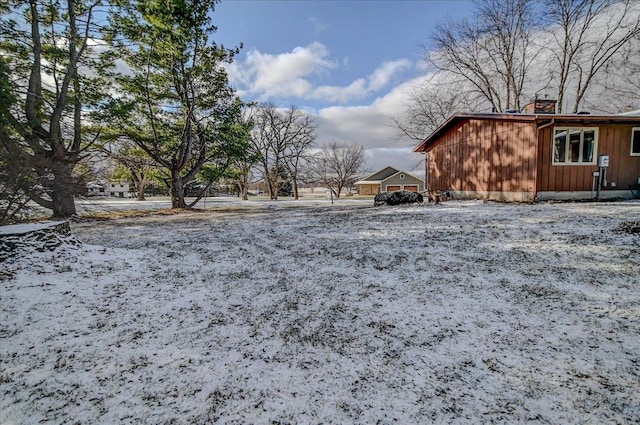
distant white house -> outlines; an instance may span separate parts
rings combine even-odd
[[[129,198],[129,182],[117,182],[115,183],[103,181],[95,181],[87,184],[87,196],[99,196],[110,197]]]

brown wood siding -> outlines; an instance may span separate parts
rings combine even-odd
[[[359,187],[359,194],[362,195],[377,195],[380,191],[380,184],[360,184]]]
[[[609,184],[602,190],[627,190],[631,184],[635,184],[640,176],[640,157],[634,157],[630,155],[631,143],[631,137],[633,125],[615,124],[591,124],[583,127],[598,127],[598,136],[596,158],[602,155],[609,155],[610,163],[607,169],[607,180]],[[537,179],[537,190],[545,192],[564,191],[592,191],[592,173],[598,170],[598,165],[553,165],[553,127],[581,127],[556,121],[555,125],[540,130],[540,142],[538,146],[538,152],[540,160]],[[611,183],[616,183],[616,187],[612,187]]]
[[[536,143],[535,126],[533,122],[506,122],[471,119],[452,126],[429,150],[426,173],[429,177],[431,191],[452,189],[458,191],[498,192],[505,191],[517,192],[534,190]]]

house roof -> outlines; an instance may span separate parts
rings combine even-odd
[[[399,174],[404,174],[413,178],[420,181],[424,182],[424,180],[410,173],[403,171],[398,170],[392,167],[387,167],[364,179],[354,183],[355,185],[370,184],[380,184],[389,179]],[[392,170],[396,172],[389,174],[385,172],[389,170]]]
[[[362,181],[366,181],[372,183],[378,183],[389,177],[399,172],[399,170],[390,166],[388,166],[364,178]]]
[[[491,113],[487,114],[457,114],[452,116],[432,133],[424,139],[414,150],[414,152],[425,152],[427,148],[442,136],[446,132],[457,124],[461,122],[472,120],[506,121],[519,122],[534,122],[537,126],[548,125],[556,122],[569,123],[574,125],[603,124],[608,124],[615,123],[640,125],[640,116],[628,115],[601,115],[579,114],[567,114],[563,115],[553,114],[522,114],[518,113],[514,114]]]

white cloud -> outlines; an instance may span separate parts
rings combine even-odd
[[[329,53],[325,46],[316,42],[304,47],[297,47],[290,52],[275,55],[263,53],[255,49],[248,52],[246,61],[233,63],[227,67],[231,84],[239,87],[241,91],[253,94],[263,98],[273,96],[292,96],[304,98],[314,88],[308,77],[322,73],[337,66],[333,61],[329,60]]]
[[[393,90],[385,96],[377,99],[369,105],[357,106],[336,106],[320,109],[317,114],[318,120],[318,143],[323,144],[331,141],[348,142],[354,142],[362,145],[367,148],[410,147],[418,143],[412,140],[402,139],[398,140],[398,130],[394,127],[391,117],[398,114],[404,100],[402,93],[402,86]]]
[[[384,62],[369,74],[356,79],[346,86],[328,85],[315,86],[316,78],[340,67],[346,67],[348,59],[337,61],[332,59],[325,45],[316,42],[304,47],[297,47],[289,52],[278,54],[267,54],[254,49],[248,52],[244,60],[231,64],[228,68],[231,83],[239,89],[239,94],[246,99],[266,100],[272,98],[290,99],[293,104],[309,101],[320,101],[336,105],[318,110],[314,113],[318,126],[316,132],[318,146],[333,142],[362,144],[366,150],[368,168],[374,170],[389,165],[409,171],[415,168],[422,157],[411,150],[418,143],[413,140],[398,140],[398,131],[394,126],[390,117],[398,115],[405,107],[408,89],[417,79],[392,88],[389,92],[365,105],[355,106],[339,106],[354,101],[360,101],[397,83],[401,72],[414,69],[414,64],[406,59]]]
[[[430,76],[423,76],[405,82],[395,87],[385,95],[378,98],[368,105],[354,106],[334,106],[321,109],[317,112],[317,145],[323,145],[333,141],[344,143],[356,143],[364,146],[366,151],[366,166],[372,172],[387,166],[391,166],[408,171],[413,171],[419,177],[423,171],[423,156],[413,152],[413,148],[419,143],[415,140],[399,137],[399,131],[392,122],[391,117],[401,115],[406,105],[410,91],[417,85],[423,84]]]
[[[344,143],[355,143],[363,145],[366,149],[392,147],[405,147],[409,144],[397,142],[397,131],[393,126],[387,114],[373,105],[368,106],[348,107],[337,106],[321,109],[317,116],[318,123],[317,142],[321,145],[334,141]]]
[[[376,91],[386,86],[391,82],[394,75],[403,70],[411,67],[412,63],[407,58],[385,63],[373,72],[369,78],[369,87],[370,91]]]
[[[352,106],[333,106],[320,109],[317,114],[322,126],[328,129],[323,131],[327,139],[332,137],[344,141],[352,141],[362,144],[366,147],[387,147],[400,144],[406,146],[411,146],[418,143],[412,140],[397,140],[398,131],[389,118],[401,114],[406,106],[409,94],[411,89],[425,80],[426,76],[410,80],[393,88],[390,92],[376,99],[368,105]]]
[[[309,98],[329,102],[345,103],[350,100],[361,99],[369,92],[366,79],[361,78],[354,81],[349,85],[345,87],[339,86],[322,86],[315,89],[309,96]]]
[[[404,59],[386,62],[372,72],[369,76],[357,79],[346,86],[335,86],[329,85],[317,86],[313,83],[319,75],[324,75],[340,66],[338,61],[331,59],[328,49],[321,43],[315,42],[303,47],[296,47],[290,52],[275,54],[263,53],[256,49],[250,50],[243,61],[237,61],[227,66],[230,81],[232,85],[238,88],[240,94],[265,99],[272,97],[291,97],[337,103],[344,103],[355,100],[359,100],[388,86],[401,71],[412,67],[411,61]],[[348,61],[347,57],[342,62],[343,68]]]
[[[392,82],[395,76],[403,70],[411,68],[412,64],[410,60],[404,59],[394,61],[385,62],[366,78],[357,79],[347,86],[323,86],[316,88],[307,98],[329,102],[344,103],[355,100],[361,99],[380,90]]]
[[[314,17],[313,17],[308,18],[308,19],[314,29],[313,33],[314,35],[318,35],[326,31],[330,26],[330,25],[324,22],[319,19]]]
[[[366,164],[368,171],[375,172],[389,166],[405,171],[409,172],[413,175],[420,178],[424,178],[425,169],[424,166],[424,156],[413,152],[411,147],[399,148],[392,147],[390,148],[376,148],[367,150],[365,154],[366,158]]]

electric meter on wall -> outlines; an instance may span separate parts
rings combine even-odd
[[[599,167],[608,167],[609,165],[609,156],[607,155],[603,155],[599,157]]]

